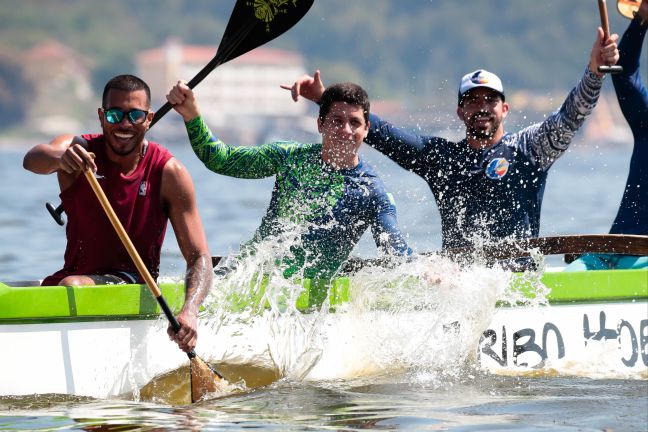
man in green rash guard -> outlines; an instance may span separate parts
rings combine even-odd
[[[410,255],[411,251],[398,227],[393,199],[371,166],[359,157],[358,151],[369,130],[369,102],[367,94],[360,86],[350,83],[335,84],[326,89],[320,102],[320,110],[317,122],[322,138],[322,144],[302,144],[291,141],[275,142],[255,147],[228,146],[215,137],[202,119],[195,96],[185,82],[181,81],[170,90],[167,98],[184,120],[193,151],[208,169],[219,174],[248,179],[276,176],[272,197],[267,211],[249,246],[267,239],[279,239],[280,235],[299,226],[299,241],[290,248],[290,256],[284,259],[284,277],[300,274],[307,278],[330,278],[337,272],[367,228],[371,228],[375,243],[382,252],[395,255]]]

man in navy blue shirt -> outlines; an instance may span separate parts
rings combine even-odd
[[[530,126],[518,132],[505,134],[503,121],[509,110],[501,80],[493,73],[480,69],[465,75],[459,85],[457,114],[466,126],[466,138],[456,143],[440,137],[416,135],[398,128],[374,115],[370,117],[370,131],[365,141],[395,161],[402,167],[417,174],[427,181],[437,203],[441,216],[444,248],[462,247],[486,241],[513,238],[537,237],[539,232],[540,212],[548,169],[567,148],[576,132],[597,103],[603,78],[597,69],[600,65],[617,63],[618,57],[616,46],[617,34],[605,40],[600,27],[591,52],[588,66],[581,80],[569,94],[560,109],[547,117],[545,121]],[[313,77],[303,76],[291,86],[281,85],[286,89],[290,89],[294,100],[301,96],[317,102],[324,88],[318,70]]]
[[[618,212],[610,231],[611,234],[627,234],[648,235],[648,92],[641,80],[639,71],[641,50],[648,25],[648,0],[642,0],[638,13],[630,23],[619,44],[621,54],[619,63],[623,68],[623,73],[613,75],[612,79],[621,110],[631,129],[634,139],[634,146],[626,185]],[[567,270],[626,268],[648,268],[648,257],[629,256],[610,254],[586,254],[568,266]]]

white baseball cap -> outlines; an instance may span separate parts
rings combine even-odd
[[[458,94],[459,102],[462,96],[467,92],[475,88],[482,87],[489,88],[497,92],[501,95],[504,101],[505,97],[502,83],[499,77],[492,73],[482,69],[478,69],[463,76],[460,83]]]

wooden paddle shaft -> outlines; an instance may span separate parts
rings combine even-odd
[[[91,169],[85,168],[84,173],[89,183],[96,195],[100,203],[123,244],[152,293],[157,298],[161,296],[161,291],[145,265],[109,202],[103,190],[94,175]]]
[[[146,284],[159,304],[162,310],[176,332],[180,330],[181,326],[176,319],[161,292],[156,282],[145,265],[109,202],[103,190],[94,175],[90,168],[85,168],[84,173],[88,181],[116,232],[144,280]],[[190,359],[196,356],[193,350],[187,353]]]
[[[602,28],[604,32],[604,39],[608,39],[610,35],[609,27],[609,23],[606,4],[606,0],[598,0],[598,4],[601,23]]]
[[[102,189],[90,168],[85,168],[84,173],[90,185],[119,237],[146,283],[150,290],[153,294],[167,318],[170,322],[175,332],[179,331],[181,327],[165,300],[157,284],[146,267],[121,223]],[[190,360],[192,403],[198,400],[208,392],[214,392],[218,390],[218,382],[223,379],[222,375],[212,368],[206,363],[198,357],[194,350],[186,352]],[[201,385],[194,388],[194,384]]]
[[[88,181],[115,230],[150,290],[153,294],[167,318],[170,322],[175,332],[179,331],[181,327],[165,300],[157,284],[146,267],[121,223],[102,189],[90,168],[85,168],[84,173]],[[190,360],[191,386],[192,402],[196,402],[208,392],[215,392],[219,389],[218,385],[219,381],[223,379],[222,375],[212,368],[206,363],[198,357],[194,350],[185,352]]]

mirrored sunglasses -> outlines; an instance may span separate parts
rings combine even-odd
[[[134,109],[127,112],[117,108],[111,108],[109,109],[105,109],[103,110],[106,120],[111,124],[119,124],[123,119],[126,115],[128,119],[132,124],[141,124],[145,121],[149,111],[146,111],[138,109]]]

